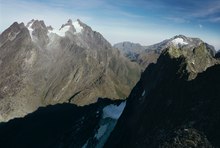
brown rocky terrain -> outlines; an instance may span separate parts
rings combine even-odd
[[[66,102],[70,102],[79,105],[85,105],[96,101],[98,97],[109,98],[113,99],[126,98],[135,84],[138,80],[140,75],[140,69],[138,65],[127,60],[118,50],[113,48],[109,42],[99,33],[93,30],[88,26],[79,20],[73,23],[71,19],[58,30],[54,29],[50,26],[46,26],[43,21],[33,20],[26,25],[14,23],[0,35],[0,67],[1,71],[0,76],[0,121],[6,121],[15,117],[23,116],[35,110],[41,106]]]

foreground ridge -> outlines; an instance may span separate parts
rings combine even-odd
[[[110,137],[104,147],[147,147],[151,148],[158,147],[220,147],[219,139],[220,111],[219,112],[220,100],[220,80],[219,76],[220,72],[220,68],[219,61],[212,56],[212,54],[203,42],[200,46],[191,49],[183,48],[170,47],[164,50],[160,56],[156,64],[152,64],[148,66],[142,75],[140,80],[132,91],[128,99],[126,107]]]

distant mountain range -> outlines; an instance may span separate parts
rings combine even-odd
[[[153,45],[147,46],[141,46],[141,45],[137,43],[125,42],[118,43],[113,46],[114,47],[120,50],[122,54],[129,58],[131,61],[136,62],[141,66],[143,70],[151,63],[156,63],[157,60],[162,51],[171,46],[174,47],[179,48],[183,47],[186,48],[190,48],[192,49],[198,46],[202,43],[204,43],[201,39],[197,38],[193,38],[187,37],[183,35],[178,35],[171,38],[172,39],[167,39],[159,43]],[[215,51],[214,47],[206,43],[205,42],[206,47],[210,50],[212,55],[215,55],[216,51]]]

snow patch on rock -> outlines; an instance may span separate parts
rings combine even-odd
[[[32,26],[34,22],[33,20],[29,25],[28,23],[27,29],[29,30],[29,34],[30,34],[32,41],[33,39],[33,35],[32,34],[33,30]]]
[[[175,38],[177,39],[173,39],[171,42],[175,45],[187,45],[189,43],[185,42],[182,38]]]
[[[76,30],[76,33],[81,33],[83,29],[83,27],[78,23],[80,22],[77,21],[73,22],[73,25]]]

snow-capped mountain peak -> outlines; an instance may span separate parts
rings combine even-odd
[[[27,23],[26,28],[28,29],[30,36],[33,41],[39,40],[39,38],[42,38],[42,34],[44,37],[46,33],[47,35],[48,29],[43,20],[36,20],[32,19],[31,21]]]
[[[179,37],[174,39],[171,41],[174,45],[187,45],[188,43],[184,41],[184,39]]]

